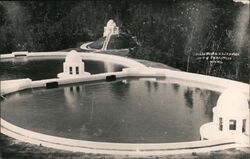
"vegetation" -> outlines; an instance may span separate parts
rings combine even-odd
[[[44,1],[36,2],[28,1],[0,2],[0,53],[8,53],[14,51],[26,50],[31,51],[49,51],[60,50],[74,47],[80,42],[92,41],[102,37],[103,27],[110,18],[114,19],[123,32],[137,38],[138,47],[130,52],[130,57],[145,59],[163,63],[180,69],[186,71],[222,77],[248,82],[249,78],[249,67],[248,63],[249,57],[249,5],[245,5],[241,3],[236,3],[231,0],[150,0],[121,0],[117,1],[111,0],[92,0],[90,1]],[[208,60],[197,59],[197,53],[206,53],[204,52],[233,53],[239,53],[239,56],[235,56],[230,60],[223,60],[222,63],[213,63]],[[213,55],[206,55],[207,58],[213,58]]]

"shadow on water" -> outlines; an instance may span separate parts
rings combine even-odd
[[[96,74],[105,72],[105,63],[103,62],[99,62],[88,60],[89,61],[84,61],[85,65],[85,70],[90,73],[92,74]]]
[[[159,88],[159,83],[155,81],[146,81],[144,82],[147,88],[148,93],[152,93],[151,92],[153,88],[156,93]]]

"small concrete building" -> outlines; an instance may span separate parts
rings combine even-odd
[[[130,49],[135,48],[137,45],[136,38],[128,34],[121,31],[114,21],[115,20],[110,19],[104,27],[103,37],[101,37],[98,39],[92,42],[85,43],[80,46],[80,48],[84,50],[95,51],[102,51],[100,52],[107,51],[115,51],[115,52],[123,55],[127,55],[129,53]]]
[[[209,140],[226,138],[235,139],[240,142],[246,143],[249,144],[249,109],[248,100],[246,96],[241,92],[236,89],[230,88],[226,90],[220,95],[220,96],[217,102],[217,104],[213,109],[213,122],[208,123],[201,126],[200,131],[202,141],[203,140]]]
[[[115,20],[110,19],[107,23],[107,24],[104,28],[104,30],[103,37],[107,37],[109,35],[115,34],[119,34],[119,27],[117,27],[115,22],[113,21]]]
[[[63,72],[58,74],[57,76],[60,78],[69,78],[82,76],[89,75],[91,74],[87,72],[85,72],[85,67],[81,57],[79,53],[78,54],[75,50],[71,50],[67,56],[66,55],[65,62],[63,64]]]

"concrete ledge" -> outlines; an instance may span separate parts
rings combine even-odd
[[[19,51],[17,52],[13,52],[11,53],[15,56],[13,57],[22,56],[27,56],[28,55],[28,51]]]
[[[31,86],[32,80],[28,78],[24,79],[12,80],[3,81],[0,81],[1,95],[3,95],[18,91],[26,89],[31,88]]]
[[[13,58],[16,57],[12,54],[0,54],[0,60],[3,59]]]
[[[161,155],[166,154],[177,154],[197,152],[205,152],[229,148],[236,148],[242,146],[229,139],[213,140],[185,142],[174,143],[144,144],[137,144],[119,143],[97,142],[88,141],[71,139],[52,136],[34,132],[21,128],[9,123],[2,119],[1,120],[1,133],[19,140],[22,141],[34,144],[48,147],[57,149],[66,150],[77,152],[91,153],[106,154],[114,154],[136,156]]]

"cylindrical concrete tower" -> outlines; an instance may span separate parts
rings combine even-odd
[[[59,79],[60,78],[77,77],[84,75],[90,75],[90,73],[86,72],[85,71],[85,67],[81,57],[79,53],[78,54],[75,50],[71,50],[67,56],[66,55],[65,62],[63,64],[63,73],[58,74]]]
[[[241,92],[238,90],[234,88],[230,88],[226,90],[220,95],[220,96],[217,102],[217,104],[213,109],[213,122],[212,122],[202,125],[200,129],[201,139],[204,140],[208,139],[209,140],[225,138],[229,139],[233,139],[242,143],[246,143],[249,144],[249,106],[247,97]]]

